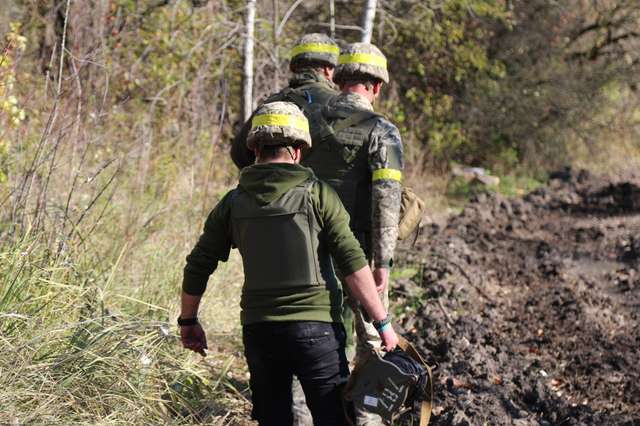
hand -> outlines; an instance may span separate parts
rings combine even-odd
[[[205,349],[208,349],[205,332],[199,323],[194,325],[188,326],[181,326],[180,329],[181,340],[184,348],[189,349],[200,354],[204,357],[206,354]]]
[[[376,287],[377,293],[382,293],[386,289],[388,284],[389,270],[385,268],[376,268],[372,270]]]
[[[393,327],[389,326],[380,334],[382,341],[383,349],[388,352],[392,351],[398,344],[399,340],[397,336]]]

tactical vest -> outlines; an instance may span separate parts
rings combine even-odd
[[[260,205],[252,195],[238,188],[234,196],[231,207],[231,232],[233,242],[242,255],[245,277],[243,292],[257,294],[282,290],[319,286],[326,291],[330,288],[335,288],[337,284],[326,246],[320,239],[321,228],[314,212],[311,196],[311,191],[317,179],[313,178],[291,189],[280,198],[265,205]]]
[[[289,87],[282,90],[266,99],[264,103],[279,101],[293,102],[304,112],[309,122],[310,133],[313,141],[320,136],[324,130],[325,123],[323,121],[321,113],[322,109],[326,106],[329,100],[336,95],[336,92],[324,85],[314,82],[293,88]]]
[[[366,110],[343,108],[334,108],[324,107],[321,112],[319,130],[320,134],[312,135],[313,146],[310,152],[303,156],[302,164],[313,169],[318,178],[330,184],[336,191],[350,216],[350,228],[357,234],[371,231],[371,184],[372,178],[368,158],[369,142],[378,114]]]

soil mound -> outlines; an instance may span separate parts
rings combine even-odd
[[[433,226],[423,232],[415,245],[400,250],[403,263],[418,270],[414,278],[401,280],[395,285],[393,298],[399,305],[401,324],[435,369],[434,425],[527,425],[640,424],[640,236],[640,187],[632,182],[615,183],[601,180],[585,172],[566,169],[552,175],[548,184],[522,198],[508,199],[492,194],[479,194],[461,214],[453,218],[443,227]]]

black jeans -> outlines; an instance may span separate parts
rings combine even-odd
[[[297,321],[295,322],[266,322],[247,325],[243,326],[243,340],[246,358],[250,372],[250,383],[253,405],[252,417],[262,426],[287,426],[293,424],[291,387],[293,374],[297,376],[301,383],[315,426],[339,426],[345,424],[340,392],[342,384],[346,383],[349,374],[345,351],[345,341],[346,335],[342,324],[310,321]]]

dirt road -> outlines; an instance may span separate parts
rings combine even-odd
[[[395,293],[402,324],[435,368],[436,396],[432,425],[638,425],[640,421],[640,188],[630,181],[613,183],[595,178],[584,172],[565,171],[553,175],[549,184],[520,199],[506,199],[493,195],[479,195],[459,214],[440,227],[434,226],[422,234],[415,246],[405,248],[400,256],[406,266],[417,268],[418,274],[397,283]]]

